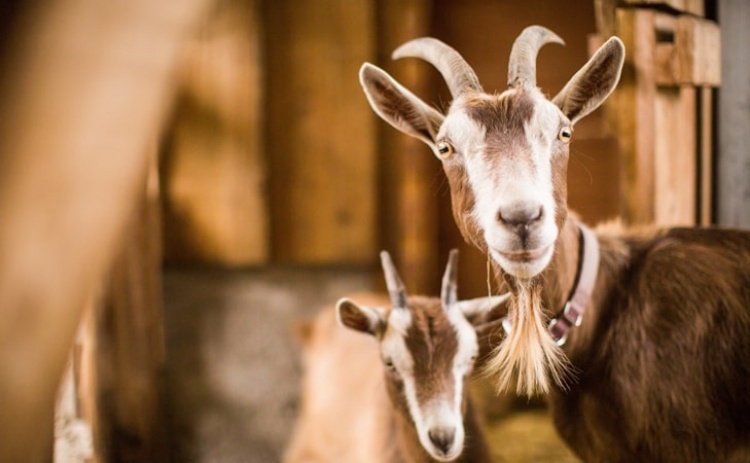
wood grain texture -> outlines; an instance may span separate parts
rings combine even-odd
[[[653,221],[655,214],[653,200],[655,193],[654,153],[656,117],[654,107],[656,95],[655,74],[655,49],[656,37],[654,23],[654,12],[650,10],[619,9],[617,13],[618,35],[622,40],[627,51],[622,76],[610,108],[616,119],[616,130],[622,149],[623,171],[623,218],[628,223],[647,223]]]
[[[374,12],[372,2],[340,0],[279,0],[268,6],[265,14],[267,74],[267,140],[270,173],[272,257],[280,262],[305,264],[372,263],[376,254],[377,240],[376,211],[376,145],[374,119],[360,88],[357,77],[359,66],[374,55]]]
[[[46,442],[50,442],[55,393],[86,302],[103,281],[144,184],[150,150],[171,99],[171,80],[177,64],[180,46],[208,2],[203,0],[174,1],[116,0],[104,3],[91,0],[72,2],[45,1],[27,4],[12,33],[7,33],[0,76],[0,224],[0,378],[0,461],[24,463],[45,460]]]
[[[435,190],[436,179],[442,175],[440,165],[429,148],[420,141],[397,131],[378,118],[379,151],[378,155],[382,171],[380,189],[382,221],[381,227],[383,247],[392,252],[396,265],[407,288],[413,294],[438,294],[442,267],[445,263],[440,257],[438,243],[438,194]],[[419,59],[391,60],[390,55],[400,44],[417,37],[430,35],[430,15],[432,8],[432,0],[411,0],[407,1],[389,0],[378,3],[378,64],[384,67],[400,83],[427,101],[432,101],[433,89],[433,69]]]
[[[639,6],[669,8],[678,12],[683,12],[692,14],[698,16],[704,16],[704,5],[702,0],[624,0],[623,3],[635,6]]]
[[[185,50],[185,59],[180,74],[180,87],[172,121],[165,137],[162,150],[161,173],[165,196],[164,218],[166,259],[170,262],[195,262],[234,266],[264,264],[269,254],[266,185],[267,180],[263,128],[263,86],[262,33],[258,0],[233,0],[220,3],[205,20]]]

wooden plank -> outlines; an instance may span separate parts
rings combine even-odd
[[[115,254],[145,177],[149,146],[161,126],[171,97],[170,89],[183,40],[209,2],[202,0],[111,0],[105,6],[96,0],[82,0],[74,2],[41,1],[30,5],[18,3],[23,15],[0,48],[3,61],[0,71],[0,227],[0,380],[0,462],[42,462],[52,436],[52,420],[56,391],[87,299],[99,285]]]
[[[702,225],[706,226],[712,224],[714,219],[714,207],[713,203],[714,195],[713,191],[714,187],[714,155],[713,110],[713,94],[712,89],[704,87],[699,89],[700,107],[700,119],[699,123],[700,137],[699,155],[700,169],[699,211],[698,222]]]
[[[123,246],[115,262],[104,290],[103,299],[96,313],[96,362],[97,378],[98,438],[105,461],[132,462],[169,460],[166,433],[166,411],[163,399],[164,395],[165,351],[163,314],[161,300],[161,257],[160,210],[155,168],[150,176],[149,188],[131,219]]]
[[[72,389],[64,385],[62,399],[57,410],[62,434],[56,437],[56,450],[55,461],[63,462],[84,460],[71,460],[65,455],[90,453],[85,461],[99,462],[118,461],[164,461],[168,459],[165,419],[166,411],[163,403],[165,355],[161,292],[161,261],[160,207],[155,149],[147,187],[129,225],[125,240],[101,293],[89,303],[73,349],[69,379]]]
[[[279,0],[266,10],[267,50],[267,100],[268,156],[270,169],[272,245],[274,258],[282,262],[314,264],[344,263],[349,264],[372,263],[377,254],[376,145],[374,120],[357,79],[359,66],[374,55],[374,5],[369,1],[330,0]]]
[[[254,265],[266,262],[269,254],[266,194],[266,174],[263,143],[262,98],[263,66],[260,45],[262,32],[258,0],[234,0],[220,3],[212,15],[199,30],[187,50],[179,97],[172,126],[165,140],[162,156],[162,172],[165,195],[164,223],[166,259],[171,262],[198,262],[228,265]]]
[[[657,82],[661,85],[688,85],[717,87],[720,83],[721,60],[720,55],[720,30],[715,22],[683,15],[675,18],[665,17],[670,19],[669,23],[662,25],[673,38],[672,42],[657,44]]]
[[[624,200],[623,209],[623,219],[629,223],[651,223],[655,217],[655,208],[654,201],[656,176],[654,162],[654,147],[656,134],[655,103],[656,94],[655,75],[656,71],[654,66],[656,53],[655,12],[650,10],[626,9],[618,9],[618,34],[623,41],[627,51],[621,80],[611,102],[608,106],[608,112],[614,116],[616,129],[622,147]]]
[[[420,141],[400,133],[378,119],[379,153],[383,169],[381,183],[383,219],[382,230],[384,247],[392,252],[398,269],[407,287],[412,293],[435,294],[439,291],[440,269],[438,246],[438,195],[434,187],[434,181],[440,174],[440,166],[429,149]],[[378,61],[400,82],[415,93],[424,97],[434,94],[430,82],[434,71],[417,59],[405,59],[394,63],[390,58],[390,53],[403,43],[416,37],[429,35],[431,0],[389,0],[378,3]]]
[[[717,195],[717,222],[723,225],[750,227],[750,169],[750,113],[746,104],[750,99],[750,52],[750,3],[742,0],[722,0],[718,8],[722,37],[722,87],[719,93],[719,153],[716,191]]]
[[[657,137],[655,138],[654,157],[654,223],[665,225],[694,225],[696,221],[697,175],[697,153],[695,125],[696,117],[696,88],[684,87],[662,87],[656,92],[655,107],[655,120]]]
[[[696,16],[703,17],[705,12],[704,5],[702,0],[624,0],[623,3],[634,6],[647,7],[656,7],[669,8],[679,12],[689,13]]]

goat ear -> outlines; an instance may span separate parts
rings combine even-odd
[[[623,43],[616,37],[610,37],[590,59],[570,80],[552,101],[570,119],[573,124],[597,108],[606,99],[616,86],[620,77],[624,60],[625,52]]]
[[[474,325],[485,323],[490,313],[502,307],[510,297],[510,292],[505,294],[488,297],[481,297],[457,302],[458,308],[470,322]]]
[[[366,62],[360,69],[359,78],[365,94],[371,107],[381,118],[400,131],[423,141],[435,151],[435,140],[440,126],[444,119],[443,115],[428,105],[396,81],[383,70]]]
[[[385,320],[382,314],[376,309],[360,305],[353,301],[347,298],[343,298],[338,301],[336,308],[336,313],[339,323],[343,326],[350,329],[375,336],[380,336],[384,330],[385,324]]]

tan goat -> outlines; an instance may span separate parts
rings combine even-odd
[[[483,313],[507,300],[506,296],[460,301],[456,299],[456,269],[457,251],[452,251],[447,267],[440,298],[407,295],[387,252],[381,255],[390,297],[361,295],[358,303],[343,298],[334,310],[325,310],[316,318],[304,352],[304,375],[300,415],[284,461],[288,463],[316,462],[345,463],[366,463],[455,461],[480,463],[491,460],[468,393],[467,385],[478,351],[477,337],[469,319],[480,319]]]

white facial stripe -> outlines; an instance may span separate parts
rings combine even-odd
[[[484,232],[484,238],[493,257],[506,270],[520,277],[532,276],[545,268],[552,255],[552,247],[559,231],[555,222],[556,210],[553,192],[551,153],[560,119],[559,110],[544,98],[538,90],[529,95],[535,100],[533,116],[524,126],[525,139],[517,141],[507,140],[510,145],[497,147],[497,156],[486,156],[486,150],[494,148],[486,145],[486,129],[467,115],[466,111],[458,107],[451,111],[441,131],[453,141],[456,149],[462,153],[469,186],[474,194],[474,210],[470,213]],[[498,213],[502,210],[510,210],[520,205],[544,211],[542,217],[523,244],[514,230],[498,222]],[[520,251],[533,251],[542,256],[529,262],[512,262],[502,258],[502,253],[511,253]]]
[[[462,450],[465,436],[463,424],[462,406],[464,378],[472,366],[472,361],[478,350],[476,333],[460,311],[454,307],[447,315],[456,332],[458,339],[456,355],[451,363],[451,372],[453,380],[453,394],[449,396],[445,394],[433,397],[420,407],[416,393],[416,384],[413,376],[403,377],[404,383],[404,390],[411,415],[415,423],[419,438],[424,448],[431,449],[435,452],[433,456],[440,455],[429,437],[430,430],[445,429],[451,429],[454,433],[453,445],[446,457],[452,458]]]
[[[381,342],[381,351],[383,355],[389,357],[397,368],[400,374],[405,377],[411,377],[413,369],[413,359],[406,346],[405,339],[406,333],[412,323],[412,317],[410,311],[403,309],[392,309],[388,318],[388,327]]]
[[[450,113],[443,124],[438,135],[438,140],[447,136],[459,152],[463,153],[465,157],[469,156],[473,153],[480,152],[484,144],[485,132],[485,128],[473,120],[463,111],[459,110]]]

